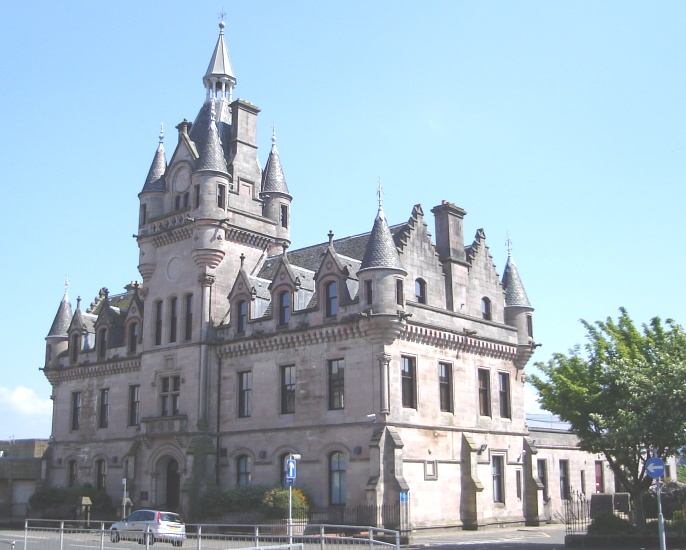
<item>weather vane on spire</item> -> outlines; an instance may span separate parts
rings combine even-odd
[[[275,145],[276,141],[275,123],[273,121],[272,128],[272,144]]]
[[[511,255],[512,247],[512,242],[509,237],[509,231],[507,231],[506,234],[506,248],[508,253],[508,257],[512,256]]]
[[[164,135],[164,123],[162,122],[160,123],[160,127],[159,142],[162,143],[163,143]]]
[[[383,191],[382,186],[381,177],[379,177],[378,182],[377,192],[378,202],[379,209],[381,210],[383,205],[382,204],[382,199]]]

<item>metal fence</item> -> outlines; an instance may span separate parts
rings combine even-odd
[[[590,500],[582,493],[572,493],[568,499],[564,500],[564,507],[565,509],[564,518],[566,529],[566,534],[576,534],[585,533],[591,522],[590,508]]]
[[[284,522],[261,525],[186,524],[186,538],[182,542],[185,547],[200,550],[262,549],[277,550],[285,549],[310,550],[400,550],[400,532],[391,530],[365,526],[321,524],[312,524],[304,520],[294,520],[290,524],[285,519]],[[23,537],[17,537],[15,550],[62,550],[74,548],[113,549],[114,543],[110,536],[110,522],[90,522],[46,520],[26,520]],[[140,548],[139,543],[145,545],[146,550],[157,542],[141,534],[140,540],[118,542],[116,546],[124,550]]]

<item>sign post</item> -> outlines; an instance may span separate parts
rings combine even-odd
[[[288,528],[289,545],[293,545],[292,534],[292,488],[295,482],[297,470],[295,462],[301,458],[301,454],[290,454],[286,462],[285,483],[289,489],[289,505]]]
[[[651,478],[656,479],[657,498],[658,510],[658,521],[660,545],[660,550],[666,550],[666,543],[664,521],[661,503],[661,482],[660,478],[664,475],[665,467],[664,462],[658,456],[654,456],[646,461],[646,469],[647,473]]]

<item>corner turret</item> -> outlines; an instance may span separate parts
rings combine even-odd
[[[524,368],[537,346],[533,338],[533,323],[532,314],[534,310],[529,301],[520,278],[517,268],[511,254],[510,242],[508,238],[508,256],[502,279],[502,283],[505,295],[505,323],[516,328],[518,337],[518,349],[515,364],[520,369]]]
[[[283,243],[290,244],[290,208],[292,200],[285,178],[276,145],[275,129],[273,127],[272,142],[272,147],[262,175],[260,198],[264,201],[263,215],[276,223],[276,240],[269,252],[270,256],[281,252]]]
[[[46,350],[45,367],[50,367],[59,355],[68,349],[68,330],[72,320],[73,315],[71,306],[68,295],[68,291],[65,287],[65,292],[63,298],[60,303],[59,307],[48,334],[46,337]]]

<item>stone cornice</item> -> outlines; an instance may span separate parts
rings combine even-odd
[[[448,349],[471,354],[509,360],[513,360],[517,354],[517,345],[500,342],[482,338],[476,338],[463,334],[407,323],[400,336],[401,340],[429,345],[443,349]]]
[[[93,378],[99,376],[116,375],[140,370],[141,364],[140,356],[135,358],[112,361],[86,365],[78,365],[62,369],[61,368],[45,370],[45,374],[51,384],[55,384],[64,381]]]

